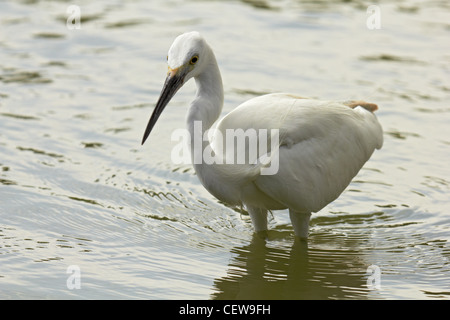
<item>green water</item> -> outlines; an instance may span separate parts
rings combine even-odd
[[[420,2],[410,0],[398,2],[383,1],[379,4],[381,29],[367,29],[368,3],[360,1],[337,2],[331,1],[158,1],[78,1],[81,14],[80,29],[68,29],[68,3],[51,1],[0,1],[0,298],[33,299],[256,299],[448,299],[450,295],[450,170],[447,162],[450,157],[450,64],[449,29],[450,6],[446,1]],[[270,218],[269,240],[255,239],[248,215],[221,204],[202,187],[190,165],[175,165],[171,160],[171,132],[185,126],[185,111],[196,90],[193,82],[184,86],[166,109],[144,147],[140,146],[142,135],[165,78],[167,49],[178,34],[192,30],[200,31],[214,49],[224,79],[225,114],[252,96],[270,92],[291,92],[305,96],[339,100],[362,99],[379,104],[377,115],[384,129],[384,147],[376,152],[340,198],[312,217],[309,243],[295,243],[287,212],[275,212]],[[372,264],[380,268],[379,287],[370,286]],[[78,282],[73,282],[72,266],[78,267]]]

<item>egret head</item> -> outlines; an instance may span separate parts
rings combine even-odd
[[[207,64],[209,54],[211,51],[208,45],[198,32],[189,32],[181,35],[176,38],[170,48],[167,56],[168,68],[167,76],[159,98],[149,121],[142,140],[142,144],[145,142],[157,120],[164,109],[176,92],[190,79],[199,75]]]

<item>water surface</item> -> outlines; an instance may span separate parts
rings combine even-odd
[[[329,1],[286,1],[131,1],[80,1],[81,29],[68,29],[67,3],[48,1],[0,1],[0,298],[33,299],[340,299],[448,299],[450,295],[450,217],[449,212],[450,102],[449,6],[446,1],[421,2],[413,1],[380,1],[381,29],[369,30],[366,25],[368,3],[361,1],[339,2]],[[144,147],[140,146],[142,135],[165,78],[167,49],[178,34],[192,30],[199,30],[214,48],[223,76],[225,92],[224,115],[251,96],[272,92],[291,92],[306,96],[335,100],[364,99],[379,104],[377,115],[384,129],[385,145],[376,152],[340,198],[312,217],[309,243],[295,243],[287,212],[275,212],[270,219],[269,239],[265,242],[254,236],[248,214],[221,204],[202,187],[190,165],[175,165],[171,160],[171,132],[184,126],[185,110],[195,91],[194,82],[184,86],[166,109]],[[368,267],[374,265],[381,269],[381,288],[368,287]],[[70,289],[70,265],[79,267],[81,288]]]

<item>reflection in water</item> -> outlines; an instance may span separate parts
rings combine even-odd
[[[329,249],[319,249],[321,243],[313,240],[313,244],[302,241],[295,241],[291,247],[272,244],[255,235],[248,246],[233,248],[232,253],[236,254],[229,265],[227,276],[217,279],[214,283],[214,288],[216,292],[212,294],[212,299],[342,299],[362,299],[367,297],[366,274],[367,264],[360,259],[360,253],[348,248],[343,250]]]

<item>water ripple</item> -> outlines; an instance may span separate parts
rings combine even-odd
[[[172,7],[161,1],[137,1],[115,4],[100,1],[92,5],[82,4],[81,30],[66,30],[67,14],[59,2],[29,1],[25,2],[3,1],[2,8],[0,54],[0,216],[1,298],[113,299],[122,298],[169,299],[449,299],[450,262],[448,203],[449,181],[447,119],[450,88],[448,73],[448,6],[440,2],[424,5],[408,1],[397,4],[383,4],[382,30],[366,29],[367,8],[354,1],[348,7],[339,2],[284,2],[273,5],[266,1],[220,2],[183,1]],[[287,211],[276,212],[269,216],[270,229],[265,240],[255,236],[246,210],[225,206],[204,190],[190,165],[176,165],[170,160],[171,132],[185,126],[185,111],[195,91],[188,84],[168,106],[147,147],[140,147],[140,137],[159,94],[167,67],[165,57],[171,39],[188,28],[203,31],[216,51],[224,80],[226,96],[224,114],[246,99],[263,93],[283,91],[327,99],[366,99],[380,104],[377,114],[385,130],[383,150],[377,151],[341,197],[312,217],[309,242],[295,242]],[[73,265],[80,266],[82,290],[67,289],[67,267]],[[367,287],[368,267],[375,265],[381,269],[381,290]],[[171,24],[160,17],[171,16]]]

